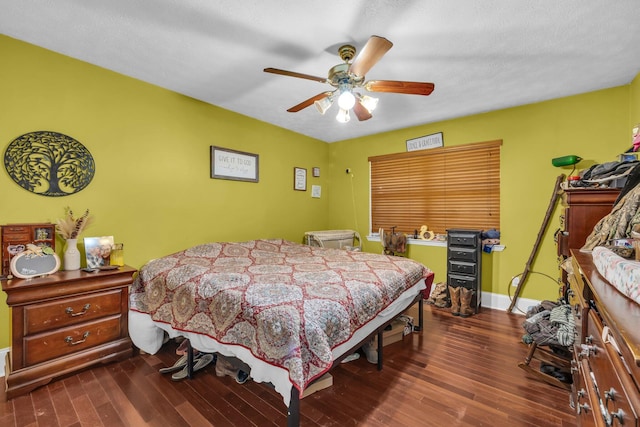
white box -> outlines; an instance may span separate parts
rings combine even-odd
[[[312,383],[306,388],[304,389],[302,394],[301,394],[300,398],[306,397],[316,392],[327,388],[333,386],[333,378],[330,373],[326,373],[318,379]]]
[[[383,347],[388,345],[402,340],[404,336],[404,332],[406,324],[406,322],[396,319],[392,321],[391,326],[392,326],[391,330],[387,330],[383,331]],[[376,349],[378,344],[377,343],[377,333],[374,337],[372,344],[373,348]]]

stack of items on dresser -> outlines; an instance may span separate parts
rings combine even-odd
[[[635,162],[617,199],[611,212],[597,223],[593,230],[586,240],[583,250],[591,250],[597,246],[604,246],[623,258],[640,260],[640,170],[639,163]]]
[[[620,155],[618,161],[613,161],[601,164],[596,164],[581,172],[579,176],[569,177],[570,185],[574,187],[597,187],[602,186],[616,188],[629,188],[628,182],[631,178],[633,171],[639,163],[637,153],[640,152],[640,124],[633,129],[633,135],[632,146],[624,153]]]

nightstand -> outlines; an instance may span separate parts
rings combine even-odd
[[[128,333],[128,292],[136,270],[126,265],[116,270],[88,273],[81,270],[61,271],[42,278],[1,280],[2,289],[7,295],[7,304],[12,311],[11,350],[6,359],[6,399],[27,393],[57,377],[65,375],[96,364],[125,359],[132,356],[133,348]]]

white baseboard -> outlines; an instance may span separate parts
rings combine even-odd
[[[481,296],[481,306],[484,307],[498,310],[507,311],[511,303],[511,299],[507,295],[483,292]],[[514,307],[511,313],[524,315],[529,307],[538,305],[542,301],[523,298],[518,298]]]
[[[481,306],[487,308],[506,311],[510,305],[511,301],[509,297],[505,295],[483,292],[481,296]],[[512,312],[515,314],[526,314],[528,307],[539,305],[540,301],[529,299],[519,298]],[[0,349],[0,377],[5,376],[5,368],[6,354],[10,352],[10,348]]]
[[[10,351],[10,347],[6,348],[0,349],[0,377],[4,377],[5,375],[5,366],[6,356],[9,352]]]

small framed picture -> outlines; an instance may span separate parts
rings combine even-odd
[[[88,268],[98,268],[110,265],[110,257],[112,248],[114,244],[114,236],[103,236],[101,237],[88,237],[84,238],[85,251],[86,257],[86,263]]]
[[[313,167],[312,169],[312,173],[313,177],[320,177],[320,168],[318,167]]]
[[[301,191],[306,191],[307,187],[307,169],[305,168],[294,167],[294,190]]]

